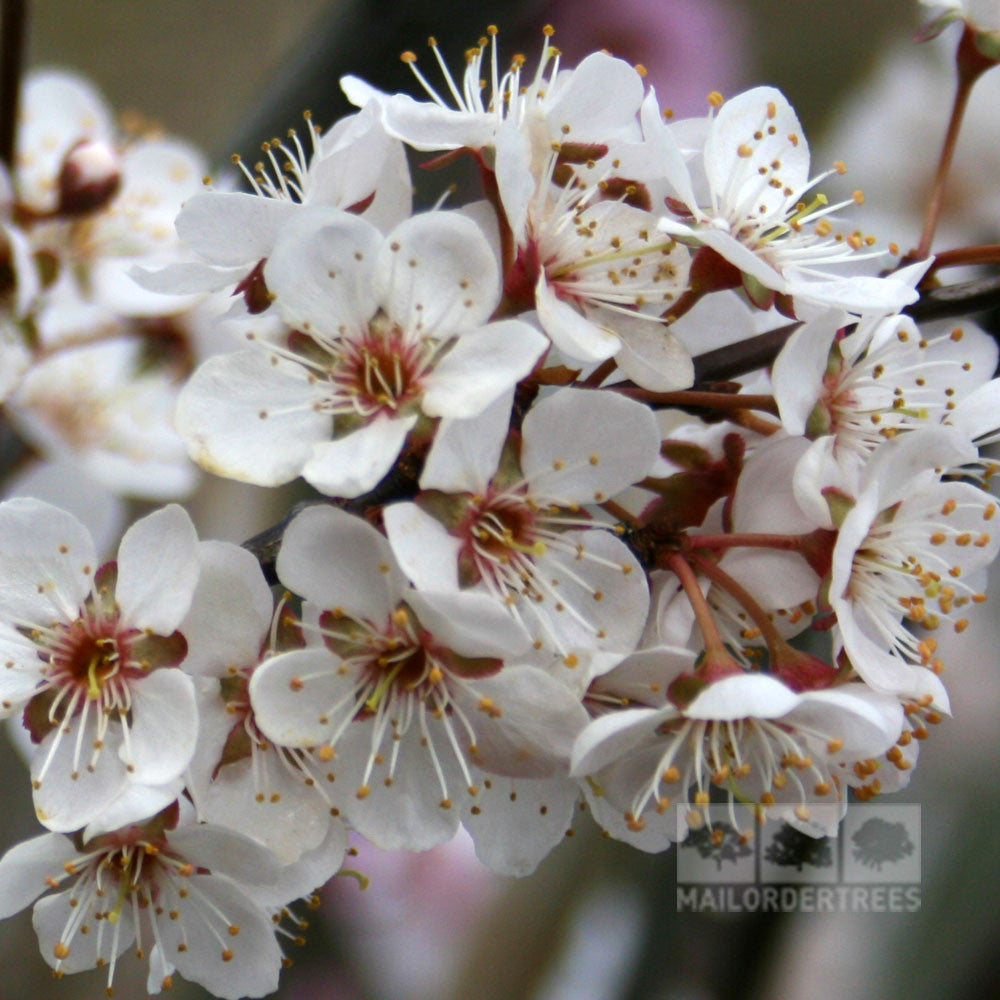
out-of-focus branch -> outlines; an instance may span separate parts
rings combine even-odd
[[[13,168],[14,151],[21,78],[23,69],[27,22],[27,0],[2,0],[0,7],[0,161],[9,169]]]

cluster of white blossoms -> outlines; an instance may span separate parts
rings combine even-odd
[[[43,956],[58,974],[106,965],[110,993],[117,959],[130,947],[147,960],[153,994],[182,974],[226,999],[270,993],[301,921],[287,908],[340,870],[351,830],[384,849],[426,850],[466,828],[483,863],[501,874],[528,875],[587,812],[608,835],[659,852],[694,829],[737,821],[735,802],[815,836],[834,835],[849,800],[903,787],[929,728],[949,711],[939,633],[966,629],[1000,544],[986,483],[996,468],[978,449],[1000,437],[1000,384],[994,339],[970,321],[920,325],[905,314],[931,261],[902,264],[849,220],[864,196],[831,205],[820,188],[843,164],[816,170],[794,109],[773,87],[710,98],[706,117],[675,121],[635,67],[602,51],[567,69],[546,28],[539,57],[502,62],[493,26],[454,77],[431,39],[431,74],[405,52],[423,95],[386,94],[351,76],[341,83],[357,114],[267,142],[256,166],[233,159],[245,179],[194,192],[198,156],[161,138],[120,138],[86,85],[56,74],[30,81],[0,235],[5,416],[31,450],[99,479],[112,493],[164,500],[185,495],[196,463],[218,476],[269,487],[303,478],[317,493],[282,524],[276,559],[258,547],[199,540],[188,514],[174,503],[131,524],[111,562],[77,517],[33,495],[0,503],[0,705],[25,738],[36,814],[47,831],[0,859],[0,917],[32,905]],[[483,201],[413,212],[406,146],[430,163],[466,161],[482,179]],[[728,383],[697,381],[698,356],[795,324],[773,364]],[[210,316],[230,340],[194,337]]]

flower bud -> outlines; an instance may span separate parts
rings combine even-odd
[[[121,184],[121,173],[118,155],[108,143],[95,140],[81,140],[66,154],[58,179],[59,199],[57,211],[58,215],[79,216],[86,215],[104,208],[119,191]]]

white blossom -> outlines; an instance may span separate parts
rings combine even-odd
[[[4,717],[23,708],[25,722],[38,746],[32,759],[31,773],[37,817],[52,830],[65,831],[86,827],[132,788],[167,785],[179,777],[190,759],[198,724],[192,680],[175,668],[185,654],[186,639],[176,630],[189,608],[198,573],[194,527],[181,507],[167,507],[137,522],[123,537],[117,562],[100,566],[90,535],[70,514],[26,497],[0,504],[0,566],[5,584],[0,595],[0,679]]]

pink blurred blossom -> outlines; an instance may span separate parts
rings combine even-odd
[[[359,955],[358,969],[369,978],[377,994],[400,1000],[437,995],[445,991],[462,955],[481,920],[503,884],[477,861],[470,837],[461,832],[454,840],[422,853],[381,851],[357,837],[353,840],[359,854],[344,863],[365,875],[371,884],[362,892],[352,879],[335,879],[323,893],[326,902],[335,912],[339,922],[351,935],[350,950]]]
[[[742,11],[725,0],[554,0],[544,6],[541,17],[556,27],[554,42],[566,56],[567,65],[575,65],[591,51],[602,48],[633,63],[641,63],[648,71],[647,81],[655,87],[660,103],[684,117],[706,112],[706,95],[714,89],[731,95],[745,76],[747,53],[741,41],[750,36]]]

